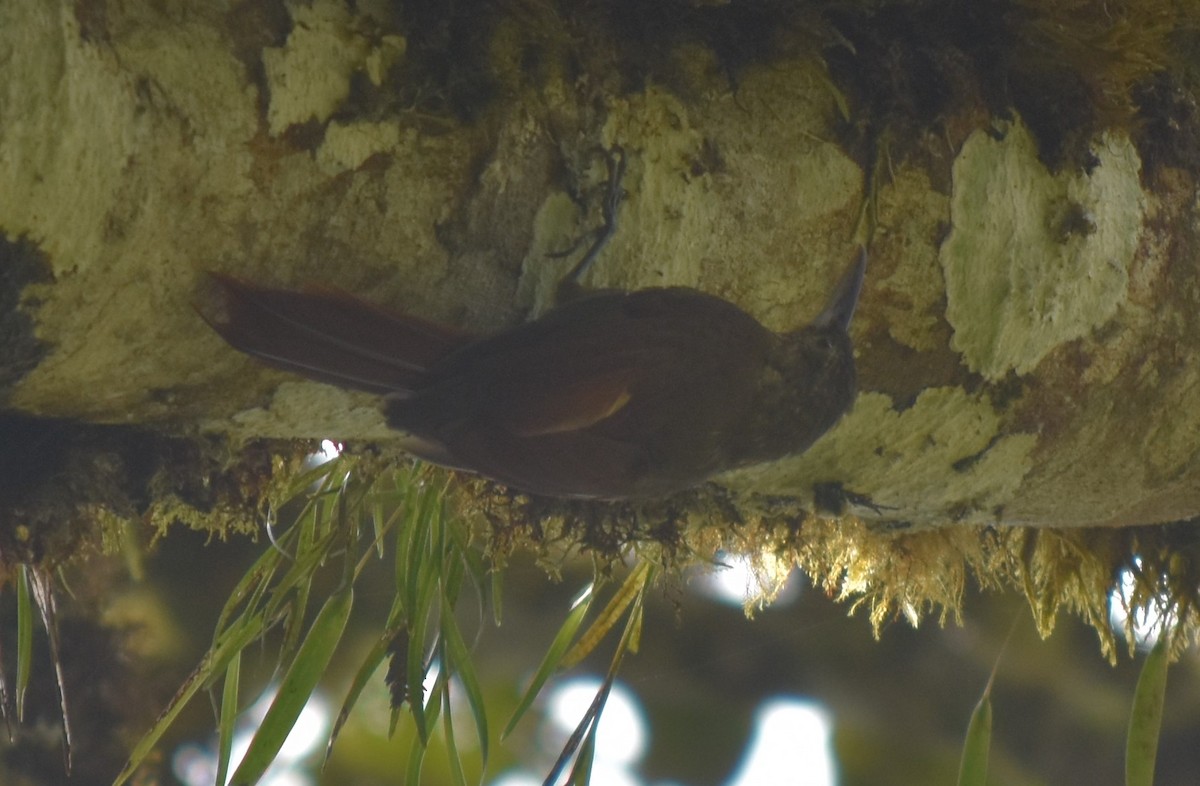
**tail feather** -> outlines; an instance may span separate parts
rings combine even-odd
[[[471,337],[453,329],[407,315],[389,312],[343,292],[329,288],[298,292],[267,288],[223,274],[210,272],[210,289],[196,307],[202,318],[232,346],[276,367],[319,381],[381,394],[408,394],[419,388],[431,365],[469,341]]]

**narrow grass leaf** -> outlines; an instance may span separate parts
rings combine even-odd
[[[466,786],[466,781],[457,747],[452,714],[450,691],[446,690],[443,694],[442,701],[442,708],[443,732],[445,740],[447,759],[454,786]]]
[[[470,654],[455,620],[452,609],[443,604],[441,612],[441,631],[448,663],[452,666],[451,670],[458,678],[463,687],[474,719],[483,765],[486,766],[489,753],[489,732],[482,690]]]
[[[593,622],[562,660],[562,668],[570,668],[582,661],[587,655],[591,653],[608,632],[614,627],[629,606],[644,588],[646,579],[650,572],[650,563],[644,561],[638,563],[600,614]]]
[[[30,681],[32,660],[33,624],[35,613],[29,586],[30,567],[22,563],[18,566],[17,587],[17,664],[16,687],[16,714],[18,723],[24,723],[24,702]]]
[[[503,609],[503,596],[502,571],[498,568],[493,568],[490,573],[491,589],[490,595],[493,619],[496,627],[500,627],[502,623]]]
[[[1126,760],[1126,786],[1152,786],[1154,781],[1155,760],[1158,746],[1165,698],[1168,666],[1168,636],[1164,631],[1147,655],[1136,686],[1127,739]]]
[[[989,754],[993,723],[993,706],[991,700],[991,694],[1003,657],[1019,626],[1024,615],[1018,614],[1014,618],[1009,630],[991,671],[984,689],[972,713],[964,741],[957,786],[986,786]]]
[[[185,681],[151,728],[134,747],[126,764],[115,780],[113,786],[120,786],[129,779],[155,747],[162,736],[197,692],[214,678],[215,674],[225,669],[233,657],[239,653],[264,630],[262,617],[244,617],[220,636],[192,673]]]
[[[326,752],[327,759],[333,744],[370,679],[382,664],[388,653],[390,644],[402,626],[386,628],[364,658],[354,676],[332,728]]]
[[[410,619],[410,629],[409,650],[406,663],[407,681],[410,696],[417,696],[423,689],[426,666],[425,659],[425,648],[429,621],[428,616],[430,612],[437,583],[433,570],[428,570],[423,578],[423,584],[414,604],[416,616]],[[429,730],[426,720],[426,702],[421,699],[410,701],[410,710],[419,735],[423,743],[427,745]]]
[[[570,646],[593,601],[595,585],[590,583],[573,603],[573,607],[557,633],[501,735],[502,740],[507,738],[532,704],[546,682],[560,664],[563,655]]]
[[[580,748],[579,754],[573,767],[568,782],[572,786],[588,786],[591,776],[594,763],[597,736],[599,723],[598,718],[592,724]]]
[[[239,605],[246,599],[261,596],[280,564],[283,555],[276,549],[270,548],[264,550],[254,563],[243,575],[229,595],[214,629],[219,632],[224,630],[229,621],[234,615]],[[248,608],[253,607],[255,601],[251,600],[247,605]]]
[[[971,715],[963,748],[958,779],[958,786],[986,786],[989,750],[992,733],[993,710],[990,694],[991,683],[989,683]]]
[[[378,558],[382,559],[384,555],[384,534],[388,528],[386,523],[394,517],[386,513],[384,502],[378,494],[371,499],[370,516],[374,538],[374,549]]]
[[[544,782],[544,786],[554,786],[560,774],[577,750],[589,740],[593,740],[598,726],[599,719],[615,678],[616,669],[611,669],[576,728],[568,739]],[[619,663],[624,652],[624,648],[619,648],[614,660],[614,666]],[[576,770],[573,766],[569,781],[574,782]]]
[[[233,786],[250,786],[258,781],[277,755],[286,738],[324,673],[341,638],[353,604],[353,586],[347,585],[330,596],[319,612],[279,685],[278,692],[231,780]]]
[[[218,726],[217,773],[213,783],[226,784],[238,709],[241,651],[234,653],[226,667]]]
[[[649,563],[640,563],[639,568],[646,565],[641,584],[634,596],[629,616],[604,681],[574,732],[565,744],[545,782],[545,786],[553,786],[559,774],[584,741],[594,736],[602,712],[626,653],[631,651],[631,640],[640,629],[645,591],[650,586],[654,573]],[[585,777],[590,778],[591,762],[586,762],[584,767]],[[579,758],[569,780],[575,782]]]
[[[352,458],[343,454],[290,479],[280,495],[284,499],[290,500],[303,496],[314,486],[323,489],[327,488],[331,478],[338,477],[340,473],[349,469],[354,462]]]
[[[409,784],[420,784],[420,777],[424,756],[426,752],[426,745],[420,736],[414,735],[407,763],[405,780],[402,783]]]
[[[284,627],[284,635],[280,650],[280,660],[286,660],[298,645],[306,616],[314,573],[310,573],[305,581],[299,582],[292,593],[287,617]]]

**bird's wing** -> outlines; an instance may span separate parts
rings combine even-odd
[[[498,424],[507,431],[518,437],[528,438],[579,431],[586,429],[614,415],[631,401],[631,388],[638,370],[629,366],[613,369],[601,369],[587,376],[573,378],[558,385],[540,386],[535,390],[530,390],[519,407],[504,412]]]

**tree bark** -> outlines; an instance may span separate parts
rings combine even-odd
[[[851,253],[864,204],[876,221],[866,286],[852,330],[862,383],[853,412],[807,453],[719,479],[732,490],[809,499],[814,482],[838,481],[881,506],[862,515],[913,524],[1130,525],[1185,519],[1200,512],[1200,288],[1195,286],[1195,175],[1186,158],[1124,115],[1097,129],[1099,110],[1065,129],[1085,141],[1051,147],[1043,119],[1016,93],[1003,112],[984,113],[996,99],[964,88],[942,99],[935,123],[903,122],[849,74],[879,65],[865,16],[777,26],[756,54],[741,38],[731,47],[698,20],[724,20],[732,33],[749,30],[750,7],[677,4],[677,26],[644,24],[642,44],[659,31],[661,51],[631,62],[627,19],[584,5],[575,19],[516,4],[434,19],[383,4],[299,3],[53,3],[13,0],[0,9],[0,173],[7,285],[20,293],[21,308],[5,317],[25,339],[5,362],[7,408],[40,416],[145,426],[177,434],[388,440],[376,400],[268,371],[236,353],[205,328],[192,307],[203,271],[213,268],[274,285],[332,284],[382,304],[478,331],[498,330],[544,310],[568,261],[553,256],[595,223],[603,168],[597,149],[619,144],[630,154],[618,232],[586,283],[607,287],[692,286],[734,301],[776,330],[811,320]],[[1184,120],[1172,143],[1196,155],[1195,96],[1186,91],[1172,105]],[[1160,75],[1152,68],[1129,78],[1128,94]],[[907,96],[898,82],[881,87],[899,102]]]

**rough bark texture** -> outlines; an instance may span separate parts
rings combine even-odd
[[[1116,109],[1055,119],[1055,132],[1017,88],[990,121],[983,113],[1006,96],[979,95],[987,69],[954,64],[949,43],[929,57],[945,94],[927,108],[890,108],[864,86],[883,57],[863,20],[836,5],[800,24],[773,5],[675,6],[676,20],[634,17],[582,3],[576,19],[520,4],[438,14],[385,3],[277,2],[179,4],[12,1],[0,8],[0,175],[4,255],[37,273],[13,280],[37,338],[5,362],[8,408],[42,416],[249,436],[387,439],[387,431],[372,399],[281,376],[245,360],[204,328],[191,307],[200,271],[216,268],[273,284],[331,283],[379,302],[480,331],[507,326],[544,308],[565,262],[550,257],[595,221],[595,187],[604,176],[596,148],[620,143],[631,157],[618,234],[591,276],[591,285],[633,288],[665,284],[693,286],[737,302],[776,330],[808,321],[852,250],[856,223],[868,195],[877,219],[867,286],[853,326],[863,387],[852,413],[807,454],[726,478],[733,489],[808,499],[813,482],[839,481],[886,507],[879,517],[921,525],[988,523],[1059,526],[1144,524],[1188,518],[1200,511],[1200,348],[1193,160],[1146,134],[1166,110],[1135,123]],[[1193,95],[1172,83],[1175,144],[1196,155]],[[877,87],[897,103],[931,99],[899,80],[908,50],[898,30],[890,84]],[[1147,66],[1125,80],[1150,91],[1156,71]],[[921,111],[937,119],[914,129]]]
[[[742,548],[785,572],[797,562],[834,595],[868,598],[873,622],[958,608],[968,581],[1022,588],[1044,634],[1064,605],[1091,621],[1112,653],[1106,606],[1117,575],[1141,565],[1139,607],[1168,597],[1194,638],[1200,568],[1200,306],[1197,175],[1200,170],[1200,5],[1164,0],[818,0],[471,2],[358,0],[2,0],[0,25],[0,437],[0,587],[17,563],[49,570],[136,522],[185,523],[223,533],[252,521],[258,505],[307,448],[289,439],[323,437],[386,444],[390,437],[375,399],[275,373],[232,351],[192,310],[210,268],[271,285],[332,284],[378,303],[481,332],[509,326],[545,310],[569,261],[555,256],[597,223],[605,147],[622,145],[629,159],[617,234],[586,281],[596,287],[692,286],[735,302],[778,331],[808,323],[861,240],[870,240],[871,268],[853,327],[861,389],[852,412],[805,454],[721,477],[683,554]],[[466,510],[487,512],[499,554],[524,534],[566,531],[510,525],[542,504],[465,484]],[[869,523],[805,518],[817,485],[867,494],[877,506],[854,509]],[[584,547],[615,554],[631,536],[628,528],[602,544],[587,511],[554,511]],[[678,547],[675,501],[641,535]],[[85,594],[104,598],[100,579]]]

